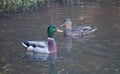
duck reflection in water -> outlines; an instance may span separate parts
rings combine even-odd
[[[47,61],[48,58],[49,71],[49,74],[58,74],[59,71],[56,69],[56,64],[57,56],[57,52],[53,53],[50,53],[49,56],[44,54],[34,54],[33,56],[33,53],[27,51],[26,53],[26,57],[25,55],[24,57],[30,60],[37,61]],[[43,57],[42,58],[42,56],[43,56]]]
[[[71,51],[73,45],[72,42],[72,36],[64,36],[65,48],[65,50],[70,51]]]

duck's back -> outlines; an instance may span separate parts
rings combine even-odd
[[[22,45],[28,49],[26,50],[32,50],[36,52],[50,52],[48,50],[48,46],[47,42],[43,41],[25,41],[27,42],[22,42]]]
[[[73,36],[78,35],[80,36],[87,35],[95,31],[97,28],[89,26],[74,26],[72,29],[72,34]]]

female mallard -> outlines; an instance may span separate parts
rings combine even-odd
[[[90,26],[80,26],[72,27],[72,21],[68,18],[64,20],[61,26],[61,27],[65,27],[65,28],[64,32],[65,36],[72,36],[70,35],[75,36],[82,36],[90,34],[97,30],[98,29]]]
[[[30,41],[22,42],[22,44],[28,51],[32,52],[32,54],[36,53],[35,54],[37,53],[39,54],[43,54],[56,53],[57,51],[57,47],[56,43],[54,39],[54,33],[57,32],[63,32],[63,31],[58,29],[56,26],[52,25],[50,25],[47,30],[48,37],[48,41],[47,42],[43,41]]]

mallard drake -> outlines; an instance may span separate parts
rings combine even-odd
[[[82,36],[90,34],[97,30],[97,28],[96,27],[86,26],[76,26],[72,27],[72,23],[71,19],[68,18],[64,20],[61,26],[60,24],[60,27],[65,27],[64,31],[64,35],[69,36]]]
[[[56,53],[57,51],[57,47],[56,43],[54,39],[54,33],[57,32],[63,32],[63,31],[59,29],[55,26],[54,25],[50,25],[50,27],[49,25],[47,31],[48,37],[48,41],[47,42],[45,41],[28,41],[22,42],[22,44],[27,50],[28,51],[32,52],[32,54],[37,53],[43,54]]]

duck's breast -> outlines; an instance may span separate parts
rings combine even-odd
[[[57,46],[55,40],[48,40],[48,47],[49,51],[57,50]]]

